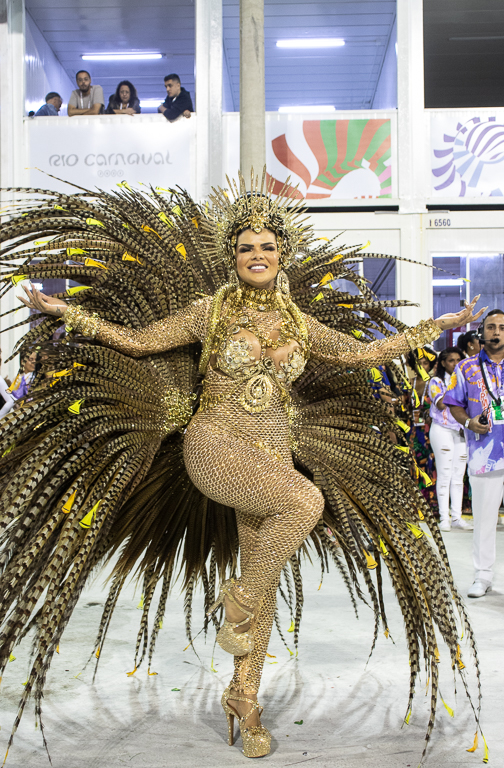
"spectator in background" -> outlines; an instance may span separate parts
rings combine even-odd
[[[127,80],[123,80],[118,85],[115,93],[110,96],[108,105],[105,114],[127,114],[132,116],[141,113],[140,102],[135,88],[131,82]]]
[[[61,108],[63,101],[60,95],[56,92],[49,92],[45,98],[45,104],[38,109],[34,116],[57,116]]]
[[[68,105],[68,116],[89,115],[97,115],[104,113],[104,101],[103,90],[101,86],[91,84],[91,77],[89,73],[83,69],[76,73],[76,80],[78,88],[72,92]]]
[[[37,363],[37,352],[33,350],[25,361],[24,365],[23,374],[18,374],[15,379],[9,390],[17,401],[18,400],[26,396],[31,382],[34,376],[35,371],[35,367]]]
[[[162,113],[168,121],[173,121],[182,115],[187,118],[190,118],[191,114],[194,110],[190,94],[185,88],[181,87],[180,77],[176,74],[170,74],[164,78],[164,82],[167,92],[167,96],[163,104],[158,107],[158,112]]]
[[[467,448],[464,433],[459,424],[451,414],[449,407],[444,404],[444,397],[450,384],[455,367],[464,357],[459,347],[448,347],[440,353],[434,373],[429,383],[430,415],[432,421],[429,436],[434,453],[436,466],[436,488],[440,517],[440,530],[447,532],[454,528],[473,530],[471,526],[462,519],[462,505],[464,490],[464,478],[467,461]]]
[[[466,357],[471,357],[479,353],[481,348],[478,333],[476,330],[472,330],[460,335],[457,340],[457,345],[462,351]]]
[[[0,419],[7,413],[11,410],[15,402],[15,400],[12,395],[8,390],[9,384],[1,375],[0,377]],[[0,363],[1,365],[2,358],[1,349],[0,352]]]

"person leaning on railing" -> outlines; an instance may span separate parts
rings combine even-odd
[[[136,89],[132,83],[127,80],[123,80],[118,85],[115,93],[110,96],[108,105],[105,114],[127,114],[132,116],[141,113],[140,103]]]

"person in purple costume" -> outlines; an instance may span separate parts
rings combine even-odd
[[[495,309],[487,314],[481,326],[481,352],[463,361],[457,366],[454,379],[444,399],[456,421],[465,427],[468,449],[468,463],[472,493],[474,527],[473,542],[473,558],[476,578],[468,593],[469,597],[481,597],[492,588],[493,568],[496,556],[496,526],[504,488],[504,311]]]

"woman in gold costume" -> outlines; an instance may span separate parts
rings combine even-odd
[[[2,543],[8,548],[0,587],[10,579],[2,605],[4,628],[0,668],[31,622],[35,596],[47,587],[47,597],[36,618],[38,648],[20,712],[34,687],[37,710],[49,661],[92,565],[122,548],[96,643],[100,650],[123,581],[140,557],[146,605],[136,651],[135,670],[146,654],[148,613],[157,581],[164,583],[149,650],[150,661],[177,554],[183,549],[190,597],[197,577],[203,580],[207,613],[216,624],[215,611],[223,604],[226,615],[216,641],[234,656],[235,673],[222,699],[232,745],[237,717],[247,758],[269,754],[271,735],[261,721],[257,693],[276,609],[276,594],[283,570],[290,564],[299,596],[299,550],[309,535],[320,553],[330,550],[349,584],[361,570],[388,636],[380,582],[375,589],[369,573],[386,562],[405,618],[412,670],[411,703],[421,647],[432,674],[431,732],[436,707],[438,653],[434,631],[437,624],[462,675],[453,600],[475,651],[471,631],[451,574],[440,535],[434,534],[439,554],[427,543],[417,520],[435,525],[409,476],[407,458],[372,429],[373,424],[394,430],[393,416],[363,386],[366,368],[393,360],[437,338],[442,330],[476,320],[484,310],[472,315],[476,299],[462,311],[406,329],[391,318],[350,266],[358,251],[317,244],[309,228],[298,222],[298,211],[261,187],[246,193],[243,180],[233,200],[222,189],[215,193],[210,213],[182,193],[141,195],[128,188],[119,195],[51,196],[5,226],[3,260],[24,257],[24,264],[7,275],[12,284],[28,277],[65,276],[81,285],[51,298],[30,285],[22,302],[47,318],[24,336],[22,352],[43,344],[49,350],[52,379],[37,382],[2,438]],[[354,281],[362,291],[349,309],[347,296],[330,289],[337,275]],[[69,334],[64,343],[48,341],[62,318]],[[291,267],[300,302],[293,301],[286,272]],[[50,243],[31,245],[35,232],[53,235]],[[239,539],[240,577],[235,576],[235,529]],[[176,479],[183,449],[186,484]],[[214,589],[216,568],[224,581],[216,601]],[[36,496],[44,495],[45,508],[28,509]],[[348,450],[353,451],[354,478],[348,479]],[[334,544],[325,533],[322,518],[337,537]],[[326,263],[334,263],[333,272],[319,276]],[[204,517],[210,533],[196,530]],[[78,574],[74,581],[68,573],[69,563]],[[8,476],[16,461],[17,479]],[[234,575],[224,580],[226,566]],[[373,341],[376,330],[386,335]]]

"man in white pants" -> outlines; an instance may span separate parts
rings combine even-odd
[[[494,562],[496,557],[496,529],[498,514],[504,491],[504,311],[496,309],[488,313],[481,326],[481,350],[479,354],[462,361],[457,366],[449,388],[444,398],[444,404],[449,405],[453,418],[465,427],[469,457],[468,463],[471,488],[474,529],[473,540],[473,559],[475,571],[474,583],[468,592],[469,597],[481,597],[492,588]]]

